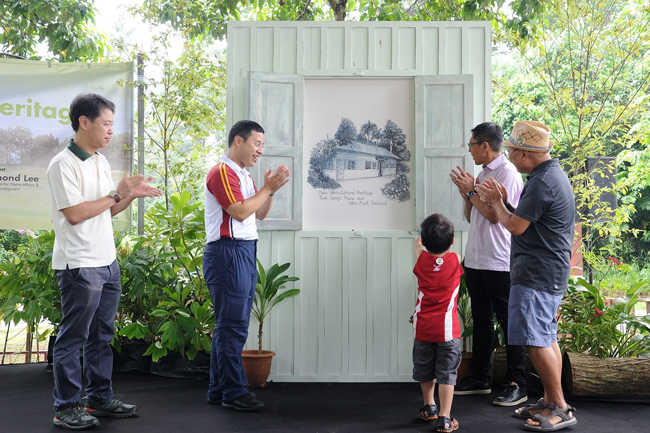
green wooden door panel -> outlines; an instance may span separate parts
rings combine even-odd
[[[434,212],[443,214],[450,218],[457,231],[468,230],[469,226],[463,215],[463,200],[458,193],[449,176],[450,170],[458,166],[473,173],[473,161],[466,147],[473,127],[473,75],[449,75],[447,76],[420,76],[415,79],[416,119],[415,131],[416,223],[417,227],[425,217]]]
[[[258,221],[259,230],[302,230],[302,170],[304,90],[304,81],[301,76],[285,74],[258,72],[251,72],[249,83],[249,119],[257,121],[265,130],[265,144],[264,153],[258,164],[251,169],[251,174],[259,190],[264,185],[264,174],[267,169],[274,169],[283,164],[289,168],[291,175],[289,183],[280,189],[274,197],[273,207],[264,221]]]

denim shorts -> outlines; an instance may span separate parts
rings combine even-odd
[[[413,370],[413,379],[419,382],[427,382],[436,379],[439,384],[448,385],[456,385],[457,371],[460,365],[462,359],[460,345],[460,339],[455,339],[445,342],[438,343],[424,342],[414,339],[413,356],[414,369]]]
[[[554,295],[550,293],[534,289],[521,285],[513,285],[510,290],[508,316],[508,345],[522,345],[538,347],[551,347],[552,343],[557,343],[557,314],[562,295]]]

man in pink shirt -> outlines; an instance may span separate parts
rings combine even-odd
[[[468,147],[476,165],[482,165],[483,169],[476,178],[459,167],[450,173],[451,178],[465,202],[464,214],[470,225],[465,255],[466,283],[471,300],[474,325],[473,340],[472,374],[457,385],[455,395],[482,394],[491,394],[491,383],[490,368],[495,336],[493,319],[495,314],[504,331],[507,342],[508,314],[508,304],[510,289],[510,255],[511,235],[499,221],[495,210],[480,200],[475,190],[475,185],[493,177],[506,187],[510,203],[516,206],[523,188],[522,178],[515,167],[502,153],[503,133],[499,126],[491,122],[485,122],[472,129],[472,135]],[[525,346],[506,345],[508,386],[493,400],[494,405],[513,406],[527,400],[524,372],[525,366]]]

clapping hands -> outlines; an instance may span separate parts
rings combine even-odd
[[[153,180],[153,176],[146,178],[141,174],[131,176],[127,175],[119,182],[117,189],[118,193],[123,200],[128,197],[133,199],[143,197],[155,197],[160,196],[164,193],[159,189],[149,185],[149,181]]]
[[[500,183],[493,178],[485,180],[482,184],[477,184],[475,188],[481,200],[482,201],[491,206],[500,200],[505,204],[507,201],[507,191],[504,185]]]
[[[275,171],[274,173],[272,169],[266,170],[264,174],[264,186],[271,190],[271,194],[276,192],[289,181],[290,172],[286,165],[280,165]]]
[[[465,198],[468,192],[475,189],[475,180],[473,176],[469,173],[464,170],[459,166],[456,167],[457,170],[452,169],[450,176],[453,183],[457,186],[462,197]]]

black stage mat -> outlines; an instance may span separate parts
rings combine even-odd
[[[418,383],[271,383],[266,388],[254,390],[267,405],[261,412],[251,413],[238,412],[206,404],[207,380],[163,378],[155,375],[116,373],[114,377],[114,390],[117,397],[140,406],[139,416],[125,419],[100,418],[101,425],[88,431],[112,431],[118,433],[187,432],[404,432],[411,433],[436,431],[433,422],[419,421],[419,409],[422,404]],[[34,433],[66,431],[52,425],[52,374],[47,372],[44,364],[0,366],[0,432]],[[646,404],[569,400],[578,409],[576,416],[579,421],[576,426],[562,430],[567,432],[640,433],[650,432],[650,406]],[[452,414],[460,423],[459,433],[523,432],[524,421],[511,417],[514,408],[497,407],[491,404],[491,396],[455,396]]]

